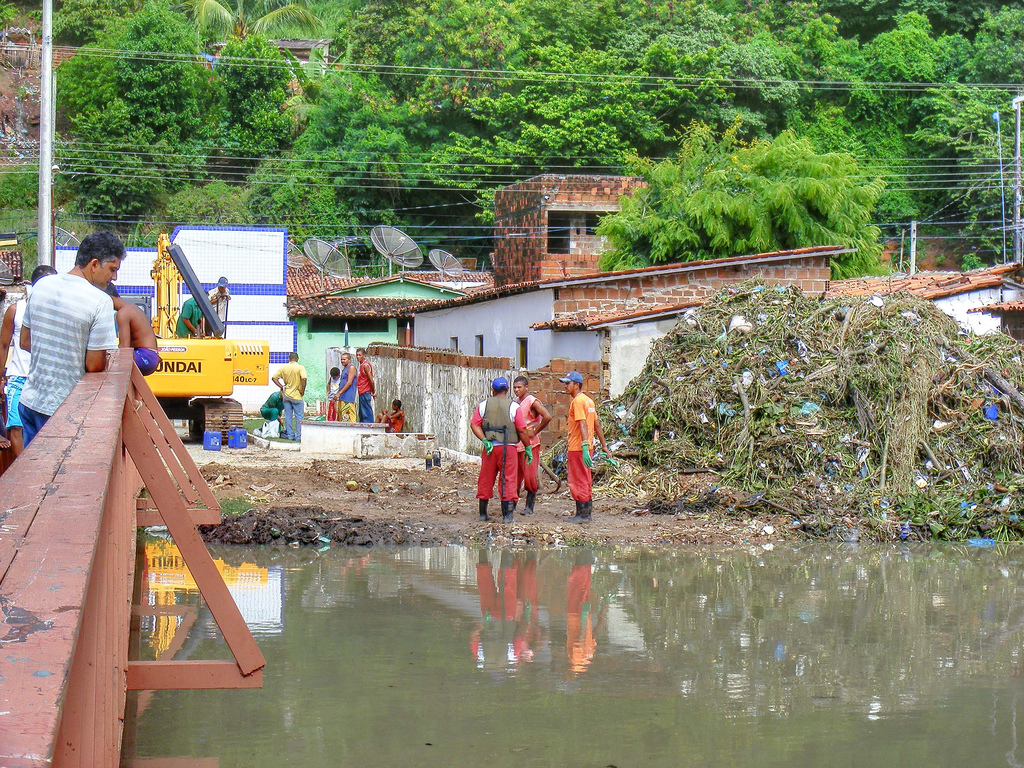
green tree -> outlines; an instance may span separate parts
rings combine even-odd
[[[292,120],[284,110],[289,80],[289,70],[286,61],[274,45],[258,34],[253,34],[245,38],[233,38],[224,46],[221,63],[218,69],[224,93],[228,127],[229,146],[237,149],[247,157],[257,157],[278,152],[290,139]]]
[[[186,0],[185,6],[199,29],[204,32],[243,39],[252,34],[271,35],[285,28],[296,28],[315,34],[322,26],[320,21],[310,10],[304,0],[238,0],[221,2],[217,0]]]
[[[173,222],[183,222],[221,224],[240,224],[250,221],[248,202],[249,198],[249,188],[232,186],[222,181],[214,181],[202,186],[187,187],[174,194],[167,202],[165,210],[167,219]]]
[[[774,140],[738,141],[735,127],[718,140],[707,124],[692,124],[677,157],[657,163],[640,160],[637,164],[648,185],[623,200],[622,210],[603,219],[597,232],[608,238],[613,248],[602,257],[601,268],[611,269],[825,245],[840,245],[857,249],[855,253],[843,254],[833,264],[833,277],[842,278],[878,269],[879,230],[869,222],[883,185],[880,181],[861,182],[857,161],[849,154],[817,154],[808,141],[786,131]]]

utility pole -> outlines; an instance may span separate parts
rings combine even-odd
[[[916,254],[917,246],[917,220],[910,222],[909,267],[908,273],[911,277],[916,274],[917,268]]]
[[[40,73],[39,178],[37,216],[37,265],[52,265],[54,258],[52,208],[53,126],[52,31],[52,0],[42,0],[42,15]]]
[[[1002,262],[1005,264],[1007,260],[1006,255],[1006,237],[1005,214],[1004,180],[1003,161],[1001,146],[1001,133],[1000,114],[998,110],[993,113],[992,117],[996,124],[997,130],[997,143],[999,164],[1000,182],[1001,218],[1002,246]]]
[[[1013,240],[1014,262],[1020,264],[1022,259],[1021,244],[1021,105],[1024,100],[1024,95],[1019,95],[1012,100],[1012,106],[1015,112],[1015,128],[1014,182],[1013,231]]]

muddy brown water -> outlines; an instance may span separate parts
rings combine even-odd
[[[223,768],[360,766],[1016,766],[1024,760],[1024,667],[1024,547],[824,545],[818,544],[762,551],[661,551],[637,548],[540,550],[450,546],[429,548],[268,548],[210,547],[267,660],[263,690],[158,692],[132,699],[125,744],[125,756],[215,758]],[[152,659],[181,644],[176,658],[228,658],[228,650],[167,542],[152,539],[145,595],[151,604],[177,605],[191,627],[186,637],[174,637],[182,618],[144,618],[143,656]]]

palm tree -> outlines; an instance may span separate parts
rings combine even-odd
[[[281,28],[295,26],[312,33],[321,28],[321,20],[308,9],[305,0],[253,0],[247,4],[245,0],[186,0],[186,7],[200,30],[207,30],[244,39],[251,33],[269,36]]]

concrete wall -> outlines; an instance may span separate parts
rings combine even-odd
[[[1002,299],[1002,287],[994,287],[936,300],[935,305],[945,313],[956,320],[963,326],[978,334],[987,334],[999,331],[1001,326],[999,317],[983,313],[974,313],[968,314],[968,309],[999,303]]]
[[[417,313],[415,324],[416,346],[440,349],[450,349],[450,337],[457,336],[459,340],[459,350],[465,354],[475,355],[475,335],[484,335],[484,355],[508,357],[516,361],[518,337],[528,338],[528,357],[526,367],[535,368],[547,365],[554,356],[554,335],[549,331],[538,331],[530,328],[531,324],[552,318],[554,299],[552,290],[540,290],[467,305]]]
[[[609,358],[608,363],[610,397],[615,398],[619,396],[633,379],[642,372],[654,342],[662,338],[675,327],[679,318],[673,317],[651,322],[612,326],[608,329],[610,336]]]

